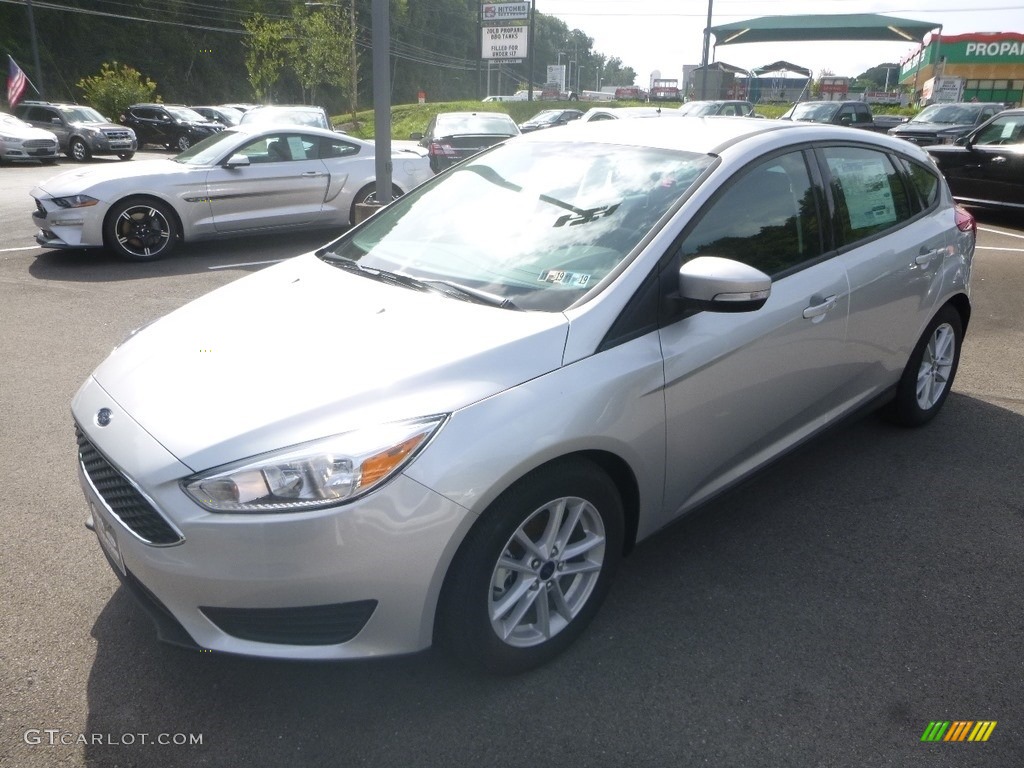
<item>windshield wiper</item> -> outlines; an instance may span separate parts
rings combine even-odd
[[[449,281],[434,279],[418,280],[423,285],[448,295],[454,295],[480,303],[500,308],[518,310],[520,309],[511,299]]]
[[[490,293],[448,281],[435,279],[419,279],[408,275],[370,267],[365,267],[350,259],[339,257],[330,259],[330,263],[347,271],[390,284],[422,292],[431,291],[448,296],[505,309],[519,309],[512,300]]]

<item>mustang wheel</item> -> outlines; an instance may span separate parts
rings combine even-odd
[[[616,486],[599,468],[588,461],[575,459],[551,466],[524,478],[500,497],[482,516],[464,541],[447,576],[438,615],[438,639],[457,655],[502,674],[524,671],[549,660],[569,646],[591,620],[608,591],[622,552],[623,524],[622,502]]]
[[[371,184],[358,191],[353,198],[350,214],[349,224],[355,224],[357,220],[357,205],[362,204],[372,204],[376,203],[376,188],[375,184]],[[392,200],[396,199],[404,194],[402,190],[397,185],[393,185],[392,192]]]
[[[958,366],[963,335],[962,324],[959,313],[947,303],[936,315],[928,325],[910,357],[898,386],[896,398],[890,406],[889,415],[895,422],[908,426],[917,426],[925,423],[935,416],[941,408],[950,391]]]
[[[76,138],[71,141],[69,149],[69,153],[72,158],[79,162],[83,162],[89,160],[91,156],[91,152],[83,140],[79,138]]]
[[[166,204],[152,199],[134,198],[120,202],[111,208],[104,225],[104,238],[106,245],[122,257],[137,261],[150,261],[166,256],[173,248],[177,235],[176,219]]]

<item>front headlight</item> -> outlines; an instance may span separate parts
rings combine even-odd
[[[0,133],[0,141],[4,141],[5,143],[13,145],[17,144],[21,144],[25,139],[15,136]]]
[[[444,415],[388,424],[341,434],[266,454],[183,480],[182,489],[202,507],[215,512],[247,512],[251,513],[298,512],[336,505],[365,495],[384,483],[412,460],[445,421]]]
[[[100,201],[87,195],[80,194],[66,197],[53,198],[53,202],[61,208],[78,208],[96,206]]]

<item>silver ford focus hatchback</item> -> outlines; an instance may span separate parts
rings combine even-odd
[[[72,405],[89,522],[116,573],[152,614],[164,640],[225,652],[291,659],[343,659],[415,652],[436,643],[491,670],[514,673],[548,661],[579,636],[607,594],[620,559],[645,538],[856,410],[879,407],[900,424],[922,425],[939,412],[951,388],[970,315],[969,285],[976,230],[923,150],[890,137],[838,127],[736,118],[697,118],[689,121],[617,120],[525,135],[468,159],[405,195],[325,247],[236,281],[149,325],[118,347],[81,387]]]

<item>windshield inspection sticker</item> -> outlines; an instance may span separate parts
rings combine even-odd
[[[578,273],[561,270],[546,270],[539,275],[539,281],[552,283],[574,287],[582,287],[587,285],[591,279],[591,275],[586,273]]]

